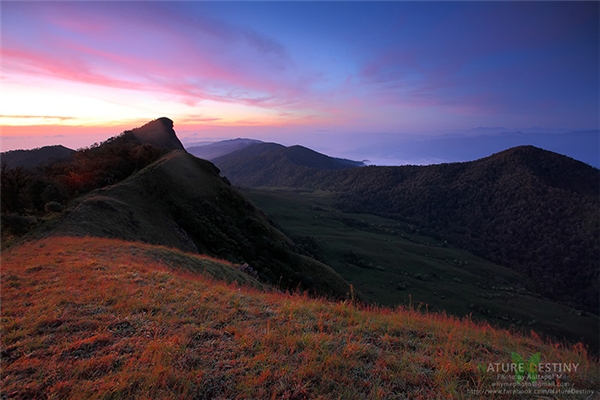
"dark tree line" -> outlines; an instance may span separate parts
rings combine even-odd
[[[31,169],[21,167],[9,168],[6,163],[1,164],[0,177],[1,208],[3,227],[11,231],[12,222],[20,220],[15,216],[40,216],[52,211],[58,211],[70,200],[89,191],[119,182],[158,159],[167,152],[152,145],[142,143],[127,131],[100,144],[96,144],[73,153],[70,159]]]

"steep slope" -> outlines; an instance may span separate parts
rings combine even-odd
[[[236,139],[226,140],[208,144],[188,147],[186,147],[186,150],[197,157],[211,161],[218,157],[231,153],[253,144],[263,143],[259,140],[240,138]]]
[[[190,252],[198,252],[240,263],[247,263],[258,272],[261,280],[290,289],[301,288],[315,293],[337,297],[346,297],[351,291],[349,285],[329,267],[312,259],[297,254],[291,241],[271,225],[264,214],[219,176],[219,171],[212,163],[197,158],[183,151],[175,150],[120,183],[95,190],[75,201],[67,211],[63,220],[51,231],[51,235],[68,236],[94,236],[146,242],[174,247]]]
[[[315,173],[319,171],[328,171],[349,169],[364,166],[362,162],[330,157],[301,146],[294,146],[286,147],[282,145],[273,143],[262,143],[249,146],[242,149],[217,158],[213,161],[232,182],[246,186],[272,186],[274,181],[283,186],[304,186],[304,180],[309,179]]]
[[[51,146],[46,146],[30,150],[16,150],[0,153],[0,160],[2,164],[6,164],[8,168],[14,168],[21,167],[27,169],[34,169],[42,166],[51,164],[53,162],[69,159],[75,151],[61,145],[55,145]]]
[[[221,163],[225,175],[235,184],[245,186],[295,187],[328,190],[338,193],[337,205],[346,211],[375,213],[398,219],[413,225],[415,229],[468,250],[487,259],[509,267],[524,274],[535,282],[535,290],[552,299],[598,313],[599,297],[598,293],[600,237],[600,171],[586,164],[561,155],[530,146],[521,146],[472,162],[425,166],[371,167],[355,168],[339,171],[282,169],[274,170],[267,166],[240,156],[237,163]]]
[[[598,389],[599,364],[581,346],[565,347],[543,342],[534,335],[527,337],[435,314],[422,314],[411,309],[364,309],[347,302],[332,302],[226,284],[177,267],[167,257],[155,258],[153,246],[90,238],[51,238],[2,252],[2,317],[0,390],[4,399],[76,399],[99,398],[128,399],[202,399],[225,398],[264,399],[409,398],[413,399],[452,398],[523,399],[528,390],[538,389],[537,395],[558,399],[592,398]],[[569,365],[569,370],[556,374],[539,373],[537,388],[526,375],[524,382],[504,381],[488,368],[496,363],[511,366],[513,351],[527,359],[539,353],[540,368]],[[211,265],[214,261],[199,259],[194,262]]]

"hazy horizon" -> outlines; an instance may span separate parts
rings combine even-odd
[[[306,136],[301,143],[295,140],[279,141],[270,135],[258,135],[263,137],[243,137],[219,138],[203,137],[199,141],[195,135],[180,138],[186,149],[193,146],[237,139],[248,139],[279,143],[287,146],[300,145],[330,156],[362,161],[369,165],[390,166],[413,165],[426,165],[457,162],[473,161],[516,146],[531,145],[567,156],[588,164],[596,168],[600,168],[600,131],[586,131],[542,133],[533,130],[528,132],[516,131],[504,131],[496,129],[498,131],[482,136],[459,134],[451,134],[440,136],[411,136],[407,135],[400,137],[383,133],[370,136],[371,144],[356,140],[343,142],[339,137],[331,137],[326,140],[321,139],[317,136]],[[59,140],[42,146],[24,148],[2,149],[2,151],[25,150],[51,145],[61,145],[74,149],[91,146],[92,142],[81,146],[69,146]],[[111,135],[98,141],[107,140]]]

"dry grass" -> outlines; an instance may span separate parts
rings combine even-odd
[[[438,314],[426,314],[413,309],[370,309],[347,302],[333,302],[237,285],[177,267],[166,255],[170,250],[136,243],[90,238],[53,238],[23,245],[2,254],[2,359],[1,386],[2,398],[190,399],[217,398],[263,399],[438,398],[524,398],[520,395],[502,395],[489,392],[497,378],[478,369],[479,363],[510,362],[511,351],[527,356],[540,351],[543,362],[579,363],[578,371],[560,379],[578,389],[598,389],[599,366],[580,345],[570,348],[542,342],[537,336],[526,337]],[[195,257],[197,263],[218,267],[219,261]]]

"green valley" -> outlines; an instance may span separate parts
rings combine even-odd
[[[302,251],[330,266],[346,280],[370,302],[387,306],[410,305],[431,311],[443,311],[461,317],[469,316],[477,320],[486,320],[497,326],[525,331],[533,330],[556,338],[572,341],[582,340],[597,352],[598,316],[580,311],[550,301],[531,291],[532,284],[516,272],[421,234],[414,226],[374,215],[344,212],[334,207],[335,197],[332,192],[290,189],[254,188],[241,191],[269,215],[281,229],[297,243]]]

